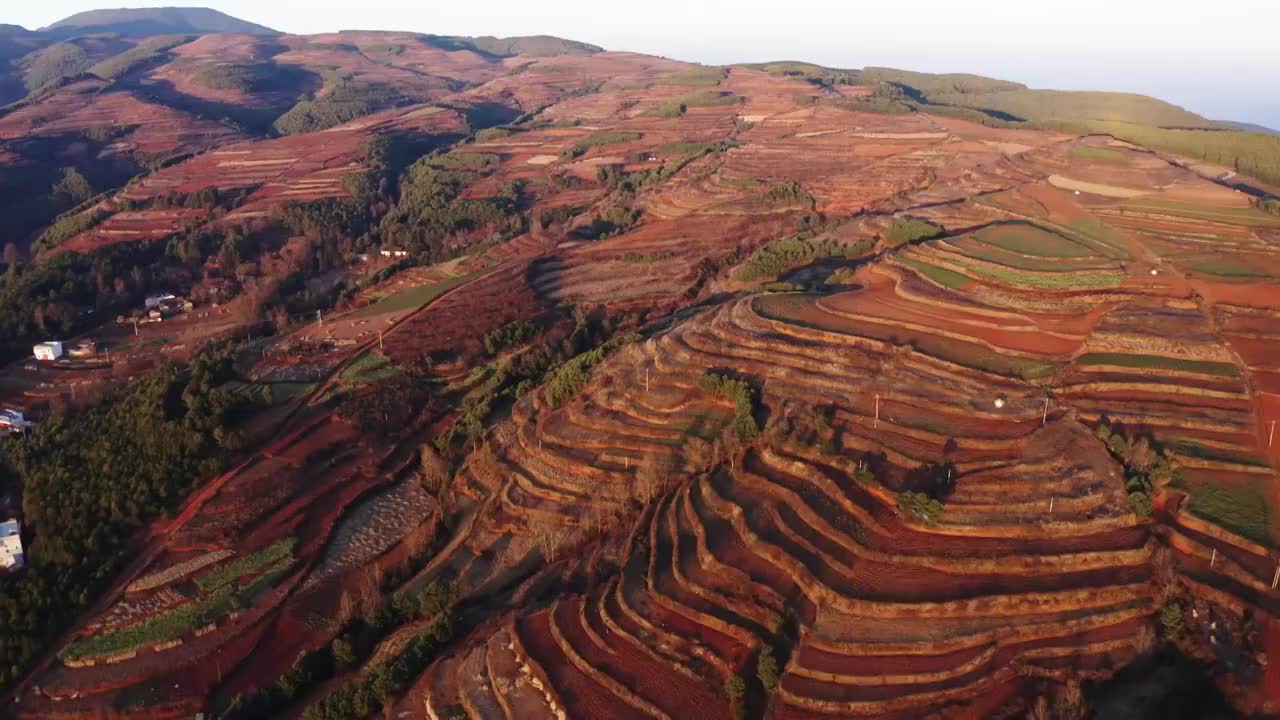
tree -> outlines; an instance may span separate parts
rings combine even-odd
[[[778,662],[773,653],[773,649],[769,646],[765,646],[761,651],[757,661],[757,675],[765,690],[772,690],[778,683],[780,670]]]
[[[448,464],[440,454],[431,444],[427,443],[420,448],[420,461],[423,484],[428,491],[437,495],[447,487],[451,476]]]
[[[84,202],[94,196],[95,192],[88,180],[74,167],[63,168],[62,176],[52,189],[54,194],[63,198],[71,205],[76,205]]]

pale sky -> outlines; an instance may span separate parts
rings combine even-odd
[[[509,35],[550,34],[588,42],[614,50],[629,50],[712,64],[787,59],[804,60],[837,67],[881,65],[933,72],[971,72],[1022,82],[1034,87],[1128,91],[1156,96],[1214,119],[1252,122],[1280,128],[1280,0],[913,0],[909,2],[838,0],[643,0],[634,3],[603,0],[365,0],[336,2],[316,0],[192,0],[209,7],[286,32],[314,33],[345,29],[382,29],[456,35]],[[111,0],[8,0],[0,11],[0,23],[14,23],[35,29],[78,11],[100,7],[149,5]]]

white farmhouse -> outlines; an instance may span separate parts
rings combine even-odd
[[[64,352],[63,344],[59,341],[47,341],[34,346],[33,350],[36,360],[51,361],[56,360],[63,356]]]
[[[24,413],[13,409],[6,408],[0,411],[0,431],[8,429],[11,433],[20,433],[25,432],[33,427],[34,423],[25,419]]]
[[[19,521],[15,518],[0,524],[0,568],[13,570],[24,566],[25,560],[20,534],[21,528]]]

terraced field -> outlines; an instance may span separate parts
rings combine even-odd
[[[454,109],[419,102],[320,132],[224,146],[143,177],[109,204],[208,187],[255,189],[226,219],[267,218],[282,202],[347,196],[342,178],[362,169],[361,143],[376,134],[472,135],[446,162],[485,164],[485,173],[457,176],[459,203],[509,192],[522,220],[509,235],[450,237],[452,262],[379,275],[336,315],[271,338],[247,378],[296,384],[267,440],[140,538],[137,559],[20,691],[21,717],[83,717],[107,705],[129,714],[317,717],[327,711],[414,718],[885,718],[1026,716],[1036,699],[1109,677],[1163,645],[1214,663],[1215,680],[1242,712],[1280,713],[1280,477],[1280,263],[1277,224],[1238,194],[1157,156],[1105,138],[985,127],[949,116],[860,112],[871,87],[815,84],[761,70],[708,68],[617,52],[487,59],[411,36],[358,34],[282,39],[273,63],[342,63],[356,77],[405,85]],[[75,252],[119,238],[164,238],[186,217],[112,208],[114,216],[66,245]],[[182,48],[174,62],[202,63],[224,52],[257,58],[257,41],[230,38]],[[468,113],[489,102],[534,117],[473,134]],[[931,231],[896,238],[903,225]]]

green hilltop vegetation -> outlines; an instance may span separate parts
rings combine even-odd
[[[104,9],[81,12],[42,28],[42,32],[64,37],[88,34],[116,33],[129,37],[176,34],[243,33],[265,35],[279,35],[275,30],[236,18],[208,8],[188,7],[158,7],[159,8]]]
[[[818,86],[830,88],[839,85],[870,85],[876,89],[870,98],[835,100],[833,104],[850,110],[892,113],[926,112],[949,115],[997,127],[1021,127],[1051,129],[1065,132],[1107,134],[1122,140],[1225,166],[1245,175],[1273,184],[1280,184],[1280,135],[1240,124],[1213,121],[1163,100],[1131,93],[1031,89],[1023,84],[970,74],[938,74],[879,67],[858,70],[829,68],[805,62],[780,61],[739,66],[809,81]]]
[[[65,77],[72,77],[87,72],[97,62],[118,54],[128,49],[131,45],[118,39],[93,37],[52,44],[25,56],[18,62],[24,84],[28,92],[33,93],[56,83]]]
[[[544,57],[569,54],[589,54],[603,52],[603,48],[586,43],[545,35],[506,37],[483,36],[475,37],[424,35],[420,38],[429,44],[447,50],[471,50],[482,54],[500,57],[510,57],[518,55],[539,56]]]
[[[1023,120],[1040,123],[1089,121],[1107,121],[1133,123],[1166,127],[1217,127],[1213,123],[1198,115],[1164,101],[1141,95],[1126,93],[1024,89],[987,92],[926,93],[929,102],[995,112]]]
[[[328,129],[384,109],[390,108],[403,102],[404,98],[399,91],[389,85],[350,80],[343,80],[327,93],[313,100],[302,100],[275,121],[275,129],[282,134],[294,134]]]
[[[90,73],[105,80],[114,80],[153,61],[157,61],[166,56],[167,51],[192,40],[195,36],[187,35],[176,35],[172,36],[159,36],[146,39],[128,50],[101,61],[89,68]]]
[[[1026,86],[1021,84],[977,75],[956,73],[942,74],[925,73],[882,67],[868,67],[859,72],[862,84],[893,83],[910,88],[925,96],[940,94],[978,94],[1025,90]]]

